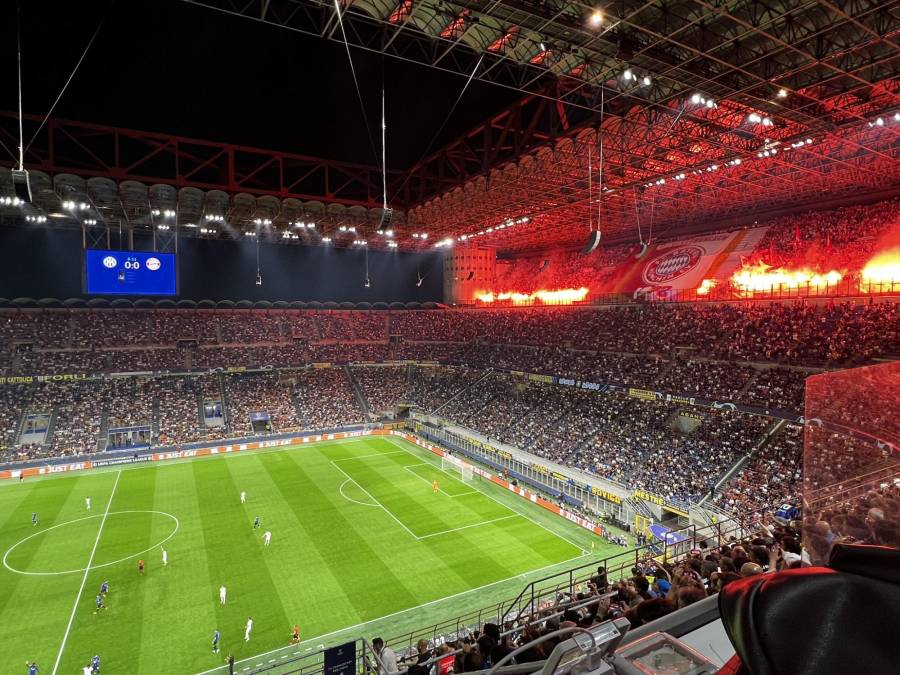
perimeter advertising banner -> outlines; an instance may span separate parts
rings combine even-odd
[[[641,260],[636,261],[632,258],[622,264],[612,277],[613,281],[603,291],[614,293],[626,293],[634,296],[663,299],[680,291],[697,289],[704,279],[727,279],[739,268],[742,258],[748,257],[761,241],[768,228],[760,227],[734,232],[715,233],[660,243],[651,246]]]

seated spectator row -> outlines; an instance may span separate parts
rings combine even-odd
[[[772,419],[697,408],[691,417],[682,419],[680,405],[527,381],[507,374],[466,368],[374,366],[347,368],[324,368],[161,377],[135,377],[1,387],[3,410],[0,420],[5,459],[32,457],[35,453],[70,455],[97,451],[105,447],[100,428],[148,427],[156,444],[182,444],[210,438],[250,436],[252,414],[265,414],[273,432],[335,427],[363,423],[366,418],[361,402],[377,413],[403,403],[429,410],[502,443],[506,443],[550,460],[652,492],[673,500],[697,501],[739,457],[751,453]],[[16,440],[25,415],[48,414],[52,419],[45,441],[37,448],[22,449]],[[210,406],[223,409],[225,425],[206,426],[203,410]],[[356,384],[362,400],[353,392]]]
[[[672,356],[677,351],[726,362],[770,362],[788,365],[843,366],[867,362],[875,358],[900,355],[900,311],[896,302],[865,302],[822,305],[764,303],[727,305],[644,305],[493,310],[437,310],[382,313],[361,311],[319,316],[299,313],[267,313],[250,310],[236,315],[176,310],[120,310],[86,311],[53,310],[0,312],[0,354],[7,358],[0,366],[4,372],[57,372],[176,369],[245,364],[252,359],[259,365],[295,365],[332,361],[381,361],[390,358],[449,359],[466,353],[473,344],[526,345],[609,354]],[[387,341],[390,334],[402,338],[399,344]]]

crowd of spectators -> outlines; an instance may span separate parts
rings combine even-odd
[[[723,410],[685,411],[680,404],[641,400],[614,393],[600,395],[582,390],[523,381],[506,374],[494,373],[442,409],[441,415],[456,423],[473,429],[494,441],[523,449],[539,457],[658,495],[674,502],[695,502],[708,493],[717,481],[741,456],[749,454],[762,439],[772,419]]]
[[[633,245],[603,247],[593,255],[585,257],[576,251],[555,251],[538,256],[530,256],[498,261],[494,288],[495,292],[507,292],[530,293],[543,289],[553,290],[565,288],[587,288],[591,290],[602,288],[615,272],[616,266],[622,263],[638,249]]]
[[[805,379],[812,373],[807,371],[776,367],[758,371],[747,389],[737,398],[739,402],[771,410],[794,411],[799,412],[803,411]]]
[[[343,426],[363,423],[365,420],[363,412],[353,392],[347,373],[341,368],[313,368],[305,371],[297,371],[290,384],[295,392],[300,422],[303,427],[309,429],[331,429]]]
[[[803,426],[788,425],[771,438],[758,450],[751,455],[747,463],[736,476],[729,480],[714,500],[715,504],[734,514],[753,514],[769,511],[786,502],[796,506],[802,479]]]
[[[351,369],[351,373],[359,386],[372,412],[377,413],[388,410],[404,399],[407,388],[407,367],[383,366],[385,367],[355,367]]]
[[[164,445],[193,442],[202,439],[202,424],[198,394],[201,388],[198,380],[211,378],[208,376],[201,376],[196,378],[182,377],[152,378],[146,381],[145,386],[158,403],[159,416],[158,421],[158,432],[159,442]]]
[[[534,370],[646,388],[661,381],[671,389],[714,388],[706,393],[716,398],[734,395],[750,377],[750,371],[731,368],[731,363],[756,362],[823,367],[856,365],[876,358],[900,355],[900,312],[896,303],[874,302],[863,304],[846,303],[823,306],[796,304],[685,305],[642,305],[608,308],[576,308],[412,311],[385,315],[375,312],[345,313],[313,320],[292,315],[246,313],[247,327],[240,331],[242,317],[210,315],[213,340],[179,340],[152,311],[131,314],[145,345],[130,345],[131,332],[116,343],[115,330],[123,324],[109,312],[72,314],[90,317],[95,328],[113,320],[104,340],[63,347],[40,345],[42,336],[65,322],[66,310],[22,313],[28,321],[3,323],[0,332],[0,352],[8,356],[3,370],[33,373],[179,371],[190,368],[223,368],[239,366],[298,366],[314,363],[379,362],[404,359],[437,360],[474,366]],[[291,336],[292,325],[299,323],[306,328],[324,321],[326,339]],[[390,343],[388,331],[401,339]],[[675,359],[683,361],[664,373]],[[34,342],[22,343],[30,334]]]
[[[807,266],[821,270],[858,271],[873,254],[882,235],[891,228],[900,224],[900,201],[896,198],[870,205],[854,206],[824,211],[815,211],[786,216],[767,223],[769,228],[755,251],[755,257],[775,267],[795,267]]]
[[[498,623],[484,623],[432,641],[421,639],[413,649],[376,638],[373,643],[380,660],[379,675],[385,675],[406,668],[409,675],[428,675],[430,666],[449,658],[453,663],[453,673],[482,671],[493,667],[515,650],[542,639],[516,655],[515,664],[545,661],[558,644],[571,636],[549,636],[561,629],[574,628],[588,629],[610,619],[625,618],[636,628],[717,594],[728,585],[743,578],[801,567],[804,563],[797,523],[784,525],[774,524],[741,538],[730,536],[723,540],[698,538],[691,542],[697,547],[678,560],[662,562],[650,554],[640,556],[623,569],[599,567],[595,573],[574,583],[569,581],[539,590],[522,612],[510,613]]]
[[[251,414],[256,413],[268,414],[272,432],[281,432],[298,430],[302,427],[294,401],[293,391],[290,383],[292,376],[287,373],[283,376],[276,372],[229,374],[224,376],[225,391],[230,431],[236,435],[251,435]]]

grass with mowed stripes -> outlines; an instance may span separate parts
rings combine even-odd
[[[442,471],[439,458],[402,440],[371,437],[250,453],[48,477],[0,487],[0,670],[12,673],[34,659],[44,673],[75,673],[98,653],[105,673],[190,673],[218,668],[230,651],[244,668],[359,635],[396,634],[516,595],[528,579],[589,560],[592,534],[483,479],[460,480],[459,471]],[[96,597],[104,580],[110,584],[102,610],[96,611]],[[597,541],[596,559],[622,550]],[[292,625],[300,625],[302,644],[288,646]],[[221,631],[220,654],[212,654],[211,642],[214,630]],[[249,642],[243,639],[248,616],[254,620]],[[220,604],[219,587],[227,587],[227,603]],[[264,545],[264,532],[271,532],[271,545]],[[143,576],[137,571],[140,559],[146,562]],[[162,565],[162,549],[168,552],[168,565]]]

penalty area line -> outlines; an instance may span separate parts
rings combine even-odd
[[[115,493],[121,474],[121,470],[117,472],[115,481],[104,513],[102,517],[96,538],[86,566],[80,587],[73,606],[63,638],[52,671],[52,675],[56,675],[72,626],[85,585],[102,534],[103,528],[107,519]]]
[[[334,460],[330,460],[333,466],[350,481],[355,484],[358,488],[408,533],[417,540],[421,538],[413,532],[391,511],[370,493],[357,481],[349,474],[340,467]]]

